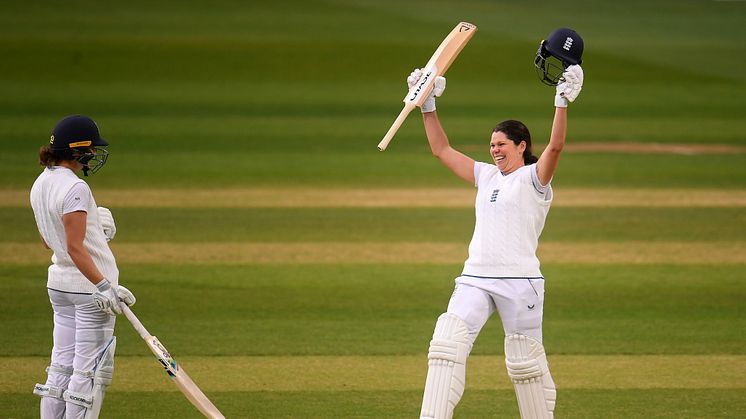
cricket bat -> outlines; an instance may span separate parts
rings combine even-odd
[[[404,107],[378,146],[379,151],[384,151],[403,122],[411,111],[422,104],[428,96],[433,88],[436,77],[441,76],[446,72],[457,56],[477,31],[477,27],[471,23],[460,22],[446,37],[442,42],[423,69],[423,74],[418,83],[409,90],[403,101]]]
[[[147,345],[162,365],[174,383],[178,388],[195,407],[206,417],[212,419],[225,419],[225,417],[192,380],[178,363],[173,358],[168,351],[155,336],[150,335],[140,321],[126,304],[121,304],[121,308],[124,314],[131,323],[140,336],[144,339]]]

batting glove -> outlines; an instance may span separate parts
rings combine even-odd
[[[110,210],[104,207],[97,207],[98,215],[100,223],[107,241],[111,241],[114,237],[116,233],[116,228],[112,214]]]
[[[107,279],[104,279],[96,284],[97,290],[93,295],[94,302],[99,309],[100,310],[110,315],[121,314],[121,309],[119,306],[119,298],[111,284]]]
[[[573,102],[579,95],[582,87],[584,76],[582,68],[578,65],[572,65],[567,68],[562,77],[562,82],[557,85],[555,99],[555,107],[567,107],[569,102]]]
[[[136,299],[133,293],[129,290],[123,286],[119,285],[117,288],[117,293],[119,300],[126,304],[127,306],[131,306],[135,304]]]
[[[420,107],[422,113],[428,113],[436,110],[435,97],[440,97],[443,93],[446,86],[446,79],[439,75],[435,80],[433,89]],[[421,69],[415,69],[407,79],[407,84],[410,89],[417,84],[423,73]]]

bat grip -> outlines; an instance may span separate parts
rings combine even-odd
[[[408,115],[416,106],[415,104],[407,102],[402,110],[378,146],[379,151],[384,151]]]
[[[147,330],[128,306],[124,303],[120,303],[120,305],[122,312],[132,325],[141,337],[144,339],[148,338],[150,335]]]

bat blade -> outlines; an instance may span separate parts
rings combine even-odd
[[[194,406],[204,415],[208,418],[213,419],[225,419],[225,417],[214,404],[213,404],[176,361],[162,343],[156,337],[151,335],[133,313],[130,308],[123,304],[121,305],[123,312],[146,343],[149,348],[161,364],[176,386],[189,401]]]
[[[153,353],[169,375],[173,377],[178,370],[178,366],[176,362],[165,347],[161,344],[157,337],[153,336],[148,336],[145,340],[147,345]]]
[[[444,75],[457,56],[477,31],[477,27],[471,23],[460,22],[444,39],[423,69],[423,74],[418,83],[409,90],[404,98],[405,107],[382,140],[378,145],[379,151],[384,151],[403,122],[407,114],[417,106],[421,106],[433,89],[436,77]]]
[[[174,383],[193,405],[205,416],[212,419],[222,419],[226,418],[221,413],[192,380],[183,368],[179,368],[178,372],[173,378]]]
[[[466,22],[460,22],[446,37],[441,43],[423,69],[423,75],[418,84],[412,87],[403,100],[406,103],[412,103],[419,107],[426,99],[433,87],[436,78],[445,74],[458,55],[476,32],[478,28],[474,25]]]

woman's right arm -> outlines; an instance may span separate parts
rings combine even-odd
[[[69,255],[80,272],[93,284],[97,284],[105,277],[98,269],[84,245],[86,230],[87,213],[83,211],[75,211],[63,215],[63,223],[66,237],[67,249]]]
[[[432,154],[439,158],[441,162],[459,177],[472,185],[475,183],[474,172],[474,160],[451,147],[445,132],[442,127],[435,111],[422,114],[426,133]]]
[[[111,315],[121,314],[120,300],[129,306],[134,304],[136,300],[133,294],[127,289],[121,286],[111,284],[98,269],[84,245],[86,230],[87,213],[83,211],[75,211],[63,215],[63,223],[65,231],[68,253],[78,269],[90,282],[97,286],[98,290],[93,293],[93,301],[100,310]]]

